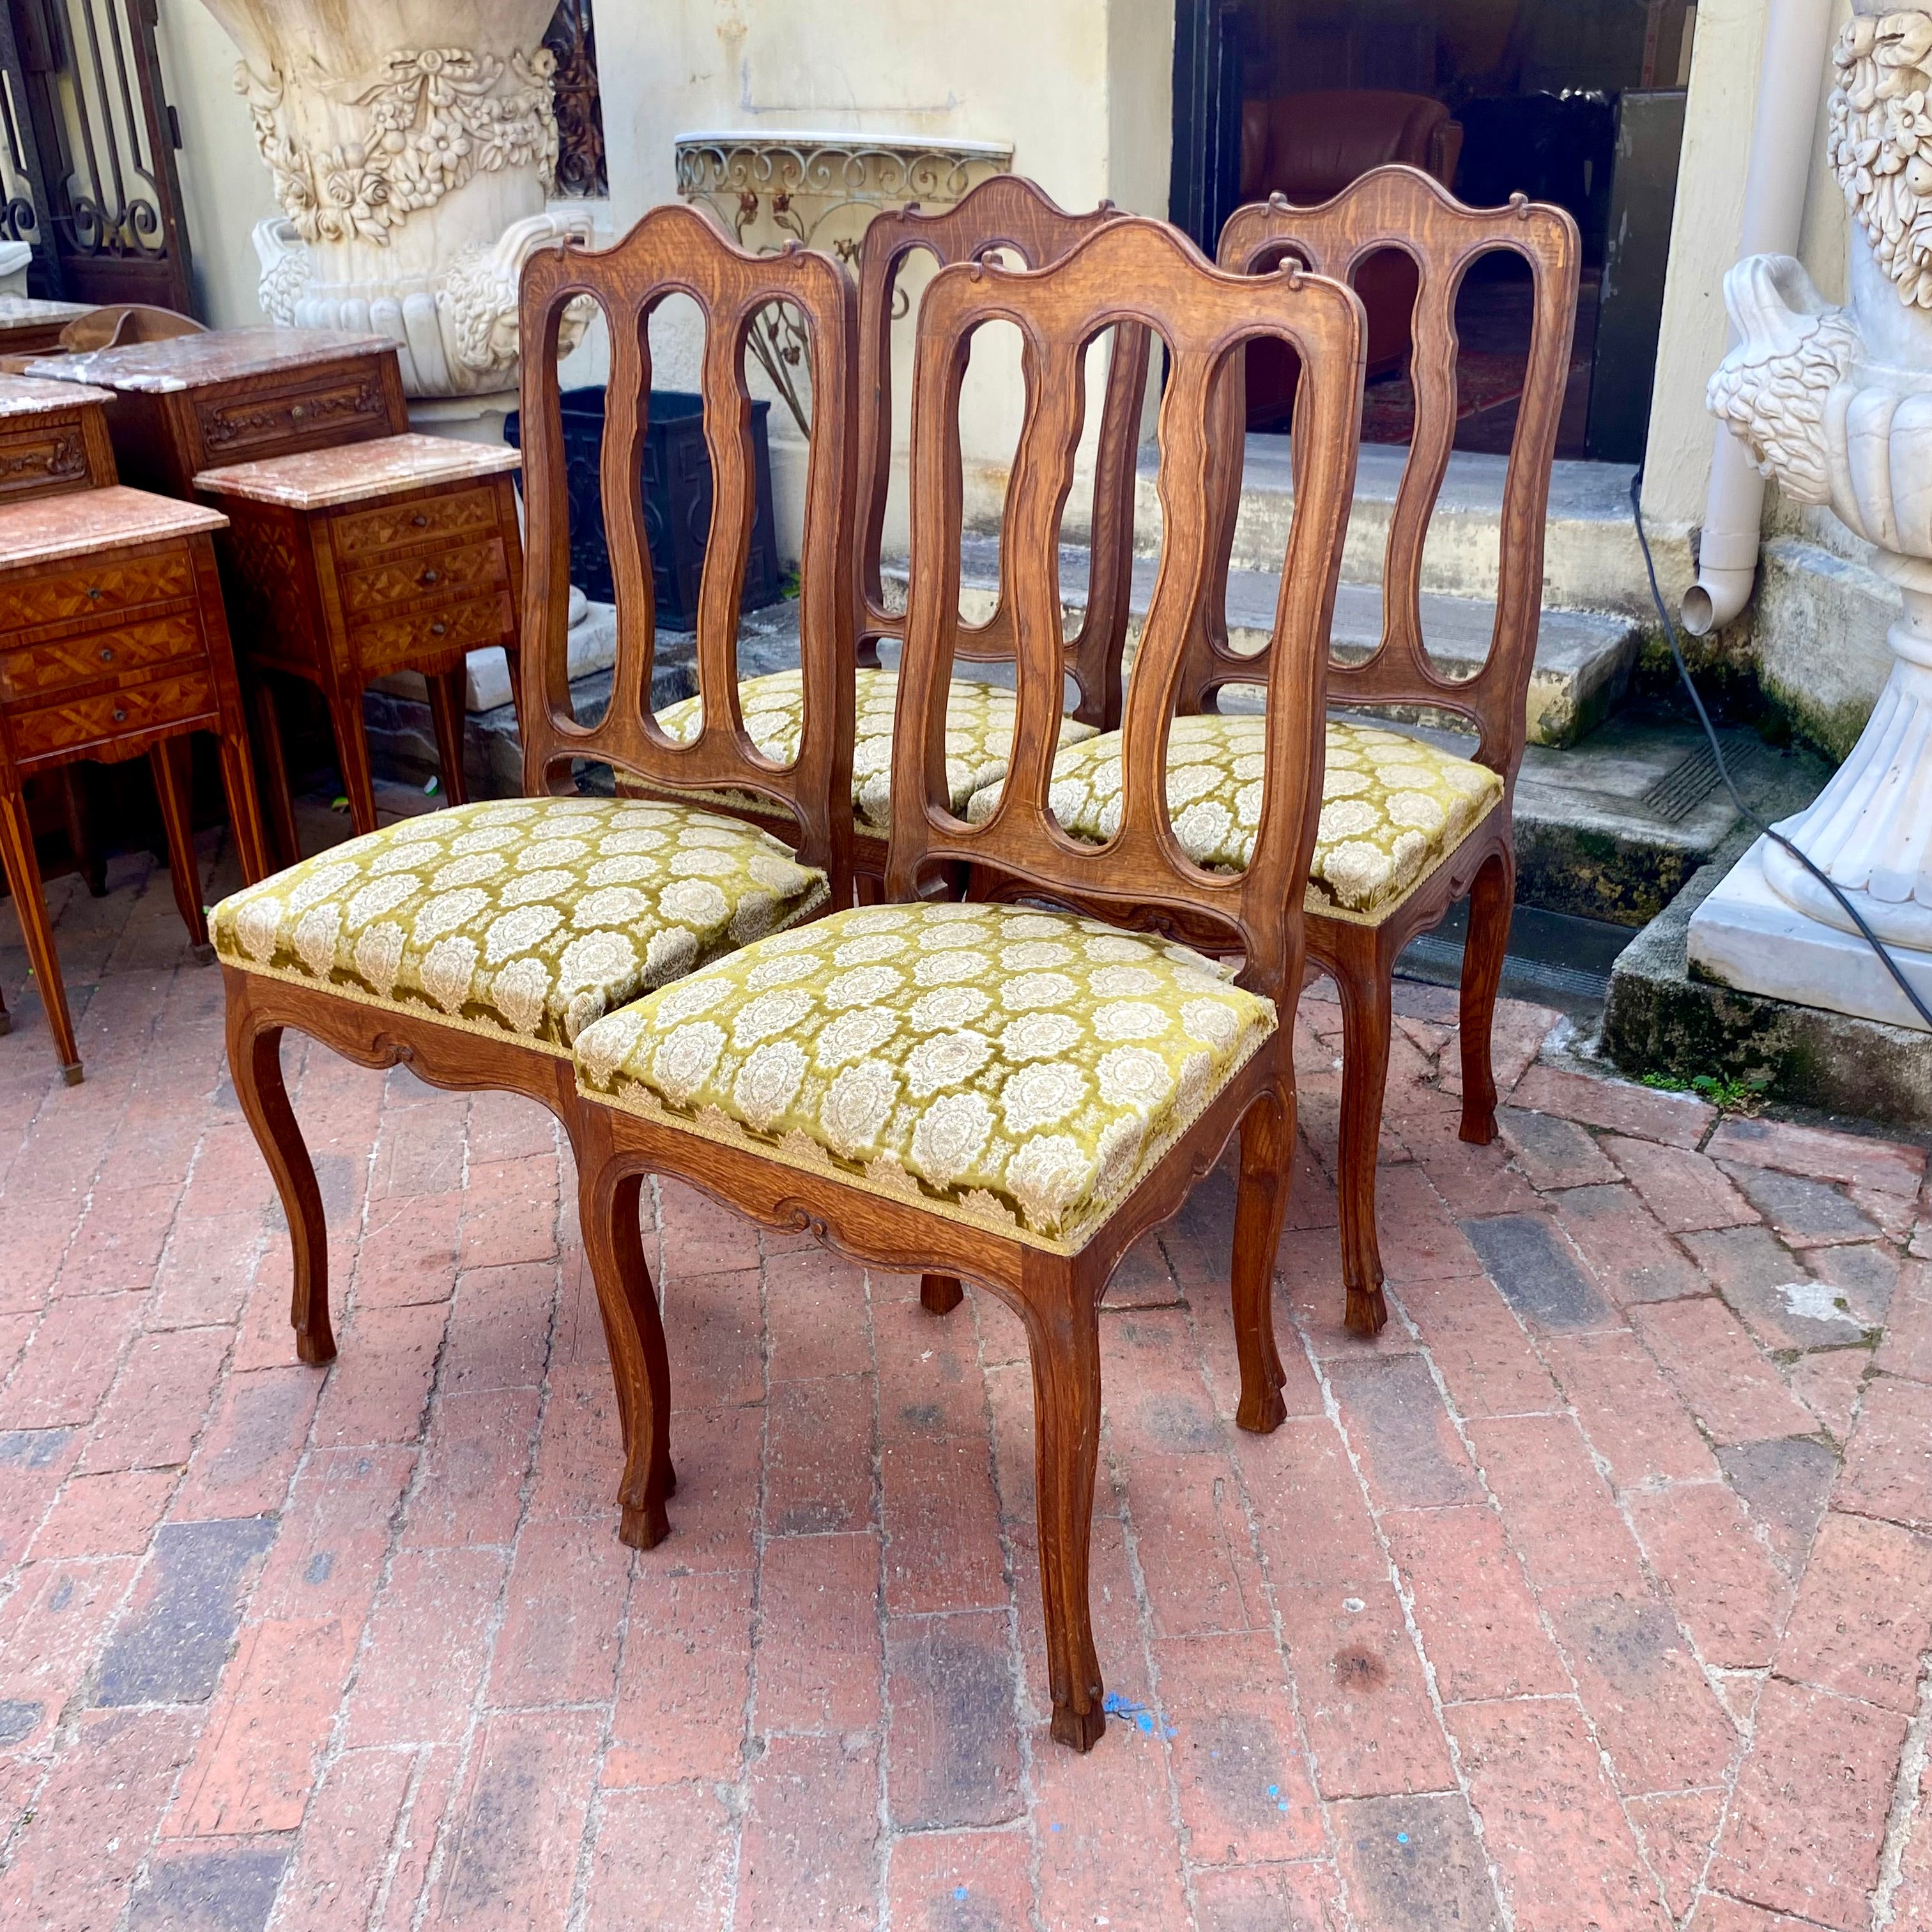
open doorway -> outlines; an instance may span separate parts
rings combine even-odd
[[[1640,459],[1648,418],[1696,7],[1693,0],[1177,0],[1173,214],[1208,248],[1233,206],[1277,192],[1302,205],[1326,200],[1370,168],[1398,160],[1424,169],[1472,206],[1498,206],[1517,191],[1568,208],[1583,238],[1580,313],[1557,454],[1629,463]],[[1510,256],[1492,254],[1472,267],[1458,299],[1459,450],[1507,451],[1522,388],[1531,305],[1527,268]],[[1407,356],[1414,276],[1406,260],[1382,254],[1364,264],[1357,279],[1370,326],[1364,440],[1405,444],[1413,430]],[[1286,430],[1293,401],[1293,368],[1260,367],[1250,354],[1250,429]]]

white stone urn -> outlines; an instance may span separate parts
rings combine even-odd
[[[517,387],[517,281],[528,254],[566,234],[589,235],[584,218],[546,212],[557,153],[550,53],[540,44],[554,0],[204,0],[243,54],[236,75],[284,214],[257,225],[263,310],[281,323],[373,330],[397,341],[406,392],[420,398],[496,395]]]
[[[1726,302],[1740,340],[1711,380],[1710,407],[1747,442],[1760,466],[1796,501],[1824,505],[1876,549],[1875,566],[1901,590],[1904,612],[1888,634],[1894,663],[1863,735],[1816,801],[1777,828],[1839,886],[1932,1004],[1932,14],[1862,10],[1846,25],[1835,49],[1828,156],[1850,206],[1850,309],[1827,304],[1794,258],[1758,256],[1737,263],[1724,280]],[[1898,1023],[1922,1026],[1882,965],[1834,898],[1789,852],[1764,839],[1693,917],[1689,952],[1707,973],[1745,988]]]

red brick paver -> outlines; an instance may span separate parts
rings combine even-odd
[[[1816,1128],[1732,1119],[1539,1055],[1554,1016],[1510,1005],[1498,1017],[1505,1137],[1489,1149],[1459,1142],[1454,995],[1403,987],[1381,1174],[1391,1325],[1372,1345],[1342,1331],[1334,1187],[1339,1013],[1318,983],[1302,1010],[1303,1137],[1276,1298],[1289,1420],[1270,1438],[1240,1435],[1225,1280],[1232,1186],[1225,1168],[1121,1267],[1103,1319],[1106,1417],[1092,1556],[1096,1637],[1115,1715],[1086,1760],[1048,1741],[1034,1531],[1031,1385],[1018,1322],[980,1292],[944,1321],[924,1314],[912,1279],[866,1271],[665,1185],[649,1208],[672,1357],[677,1486],[668,1541],[637,1556],[614,1540],[618,1424],[562,1137],[537,1108],[360,1071],[292,1038],[285,1052],[328,1206],[341,1358],[325,1373],[294,1360],[281,1216],[224,1074],[219,977],[186,962],[165,877],[124,858],[105,900],[54,886],[89,1078],[62,1086],[10,926],[0,944],[0,987],[16,1017],[0,1072],[0,1928],[806,1928],[1534,1932],[1929,1932],[1932,1918],[1932,1298],[1922,1149]]]

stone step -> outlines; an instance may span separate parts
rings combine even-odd
[[[1544,604],[1558,610],[1618,612],[1652,625],[1655,620],[1630,511],[1629,465],[1559,460],[1553,465],[1545,529]],[[1496,588],[1504,458],[1460,451],[1450,455],[1424,548],[1423,590],[1455,596],[1493,598]],[[1236,566],[1253,570],[1279,569],[1286,553],[1293,500],[1290,439],[1283,434],[1258,434],[1246,438],[1241,506],[1232,554]],[[1380,579],[1388,530],[1408,451],[1402,446],[1362,445],[1342,576],[1370,584]],[[1137,488],[1136,544],[1150,554],[1158,549],[1160,521],[1152,448],[1142,452]],[[1687,540],[1676,532],[1652,531],[1653,547],[1666,590],[1690,576]]]
[[[1590,732],[1622,702],[1636,660],[1641,630],[1630,618],[1594,612],[1545,610],[1526,706],[1529,742],[1546,746],[1570,745]],[[1448,676],[1467,676],[1479,668],[1486,656],[1494,617],[1493,599],[1424,592],[1421,601],[1424,635],[1437,665]],[[1279,593],[1280,573],[1256,567],[1230,571],[1226,606],[1229,641],[1236,651],[1258,652],[1271,632]],[[1378,584],[1349,581],[1339,587],[1332,636],[1337,656],[1350,662],[1367,658],[1382,634],[1382,596]],[[962,541],[962,605],[969,620],[982,621],[994,608],[998,584],[998,540],[970,536]],[[1077,626],[1084,613],[1088,565],[1086,550],[1070,544],[1061,550],[1062,604],[1069,628]],[[1150,598],[1157,564],[1152,557],[1136,558],[1130,600],[1130,639],[1136,638]],[[1413,707],[1388,707],[1381,715],[1430,722],[1448,722],[1444,714],[1423,715]],[[886,566],[886,581],[903,591],[905,567],[902,561]],[[1230,691],[1224,707],[1243,708],[1242,694]],[[1000,666],[976,668],[974,675],[995,676]]]

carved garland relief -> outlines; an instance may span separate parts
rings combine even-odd
[[[362,136],[322,152],[305,152],[282,124],[287,83],[279,69],[261,77],[243,62],[237,67],[236,86],[248,101],[259,148],[272,173],[278,198],[300,237],[310,242],[361,240],[384,244],[412,212],[430,208],[480,173],[536,164],[548,194],[554,184],[559,137],[554,106],[554,55],[541,47],[503,60],[455,48],[405,50],[389,55],[377,80],[355,92],[348,82],[323,82],[320,92],[364,112]]]
[[[1855,17],[1846,24],[1834,51],[1837,84],[1831,97],[1828,155],[1850,206],[1904,302],[1932,310],[1932,15],[1912,10]]]

